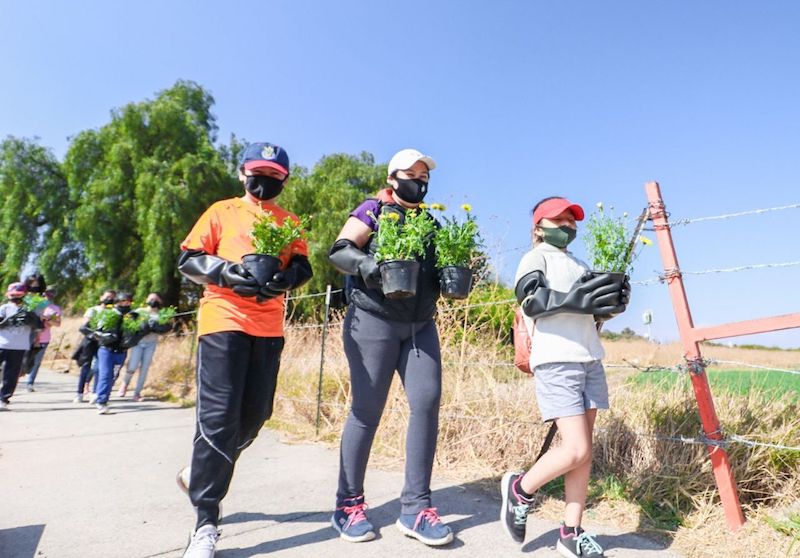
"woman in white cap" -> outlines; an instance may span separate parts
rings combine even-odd
[[[432,507],[430,483],[438,432],[438,416],[441,391],[441,359],[439,338],[434,320],[440,285],[432,242],[422,258],[415,297],[390,300],[383,295],[380,272],[374,256],[377,247],[373,239],[378,226],[374,217],[392,212],[402,220],[407,210],[418,208],[428,190],[429,173],[436,167],[433,159],[413,149],[404,149],[393,156],[388,167],[387,188],[358,206],[350,215],[330,252],[330,262],[346,276],[349,305],[344,324],[343,340],[351,374],[352,406],[342,434],[340,469],[336,506],[331,523],[345,541],[360,542],[375,539],[375,531],[365,514],[364,479],[371,447],[395,372],[399,374],[407,395],[411,412],[407,433],[405,483],[401,498],[401,514],[396,523],[400,531],[428,545],[437,546],[450,543],[453,538],[452,530],[440,520],[436,508]]]

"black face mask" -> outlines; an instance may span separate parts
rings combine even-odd
[[[157,308],[161,307],[161,305],[158,301],[152,300],[147,302],[147,305],[151,307],[152,308]]]
[[[131,306],[127,305],[126,306],[118,305],[117,304],[116,308],[120,313],[124,314],[128,313],[131,309]]]
[[[421,203],[424,199],[428,189],[428,183],[419,179],[405,179],[394,177],[397,182],[397,187],[393,189],[401,199],[409,203]]]
[[[116,299],[108,297],[106,298],[102,298],[100,302],[102,303],[100,304],[110,305],[114,304]]]
[[[245,183],[246,190],[259,200],[268,200],[274,198],[280,194],[284,186],[284,180],[268,176],[259,175],[257,176],[248,176]]]

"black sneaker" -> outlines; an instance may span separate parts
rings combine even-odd
[[[527,517],[529,513],[532,501],[526,499],[519,495],[517,489],[519,480],[524,474],[508,472],[503,477],[501,483],[502,502],[500,519],[505,530],[515,542],[522,544],[525,538]]]
[[[556,546],[557,551],[563,556],[569,558],[580,558],[584,557],[603,558],[604,554],[602,547],[596,541],[593,535],[587,533],[579,526],[573,531],[567,528],[563,522],[561,522],[560,536]]]

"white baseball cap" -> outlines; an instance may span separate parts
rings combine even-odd
[[[413,149],[403,149],[395,154],[391,159],[388,165],[388,175],[391,176],[396,170],[405,170],[410,168],[418,161],[425,163],[429,170],[433,170],[436,166],[435,161],[430,157],[423,154],[417,150]]]

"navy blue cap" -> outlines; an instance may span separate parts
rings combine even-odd
[[[290,164],[288,155],[282,147],[266,142],[259,142],[251,144],[244,150],[240,165],[247,170],[251,170],[256,168],[271,167],[289,175]]]

